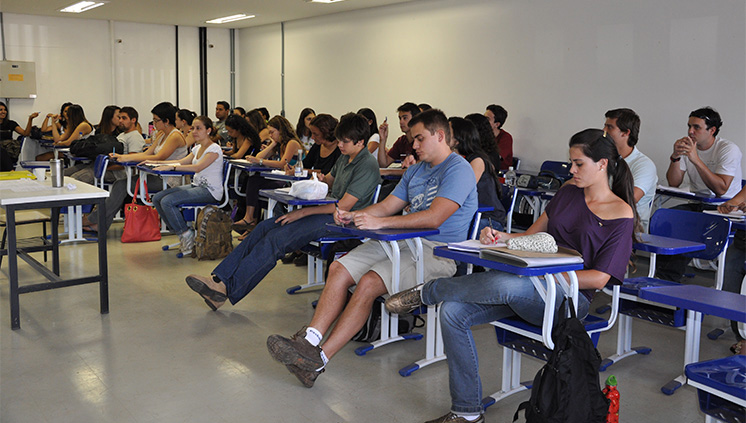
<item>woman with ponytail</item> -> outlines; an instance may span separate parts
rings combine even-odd
[[[558,246],[570,248],[580,252],[584,261],[584,269],[576,272],[580,290],[577,307],[581,319],[587,314],[590,302],[595,292],[609,284],[619,284],[623,279],[632,250],[633,232],[637,218],[635,212],[632,177],[625,161],[620,157],[613,141],[600,130],[588,129],[573,135],[570,144],[571,173],[574,183],[563,186],[557,193],[543,214],[525,233],[507,234],[488,227],[481,232],[480,241],[487,244],[546,231],[553,236]],[[523,277],[499,271],[491,271],[459,277],[438,279],[392,296],[386,301],[387,310],[397,313],[408,313],[423,304],[432,305],[442,302],[440,314],[445,349],[448,353],[449,380],[452,404],[450,413],[437,421],[482,421],[481,383],[479,378],[477,352],[471,330],[472,326],[516,315],[534,325],[541,325],[543,319],[544,301],[532,284]],[[563,297],[563,290],[558,288],[555,313],[559,312]]]

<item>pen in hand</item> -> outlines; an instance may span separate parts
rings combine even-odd
[[[488,218],[489,227],[491,230],[492,233],[494,230],[491,218],[489,216]],[[492,245],[493,244],[497,244],[497,238],[494,237],[494,234],[491,233],[491,234],[493,237]]]

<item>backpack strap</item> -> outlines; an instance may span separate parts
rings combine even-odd
[[[520,411],[527,410],[530,405],[530,401],[525,401],[525,402],[520,403],[518,408],[514,414],[512,422],[516,422],[517,419],[518,421]]]

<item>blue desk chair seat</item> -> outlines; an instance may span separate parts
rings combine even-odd
[[[637,296],[641,287],[680,285],[678,283],[655,278],[656,253],[651,252],[649,273],[647,277],[626,278],[621,289],[620,319],[617,342],[617,353],[602,361],[601,372],[624,358],[634,355],[650,353],[651,349],[645,346],[631,347],[632,325],[632,318],[638,318],[666,326],[681,327],[686,324],[685,310],[642,300]],[[722,264],[726,253],[728,236],[730,231],[730,220],[719,216],[689,211],[670,209],[657,209],[650,221],[650,234],[671,238],[705,244],[706,249],[683,254],[684,256],[709,260],[718,259]],[[669,395],[681,386],[681,382],[672,382],[660,389]],[[721,289],[725,266],[719,266],[716,282],[716,288]]]
[[[215,201],[199,203],[188,203],[179,205],[186,221],[194,224],[199,210],[208,206],[215,206],[222,209],[227,205],[230,199],[228,186],[230,171],[232,164],[228,161],[224,161],[223,166],[223,195],[221,201]],[[181,243],[177,242],[177,243],[166,245],[162,247],[163,251],[179,247]],[[177,258],[183,258],[184,256],[181,252],[177,253]]]
[[[551,330],[553,326],[553,313],[549,313],[545,310],[545,319],[543,326],[535,326],[516,316],[498,320],[490,323],[495,327],[496,335],[498,342],[503,348],[502,385],[501,390],[483,399],[482,402],[484,409],[503,399],[520,392],[531,389],[533,380],[522,381],[520,376],[521,366],[521,355],[524,354],[547,362],[554,346],[551,341]],[[597,346],[601,332],[611,329],[615,323],[619,312],[620,285],[615,285],[611,288],[612,294],[612,302],[611,313],[608,319],[589,314],[581,320],[594,345]],[[569,286],[564,280],[562,285],[565,290],[565,295],[577,298],[577,283],[571,282]],[[554,304],[546,304],[547,308],[553,310]]]
[[[690,364],[685,367],[685,372],[689,384],[697,388],[700,408],[705,415],[705,422],[721,421],[735,423],[743,423],[746,419],[746,355],[735,355],[734,356]]]

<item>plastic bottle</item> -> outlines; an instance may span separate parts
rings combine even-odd
[[[610,375],[607,379],[605,383],[605,387],[602,391],[606,398],[610,400],[610,402],[606,423],[619,423],[620,395],[617,389],[617,381],[614,375]]]
[[[303,175],[303,164],[302,160],[303,150],[299,148],[297,155],[297,160],[295,164],[294,171],[294,176],[297,177],[302,177]]]
[[[516,185],[517,177],[516,173],[513,167],[514,166],[510,166],[504,177],[505,181],[505,183],[508,187],[512,187]]]

